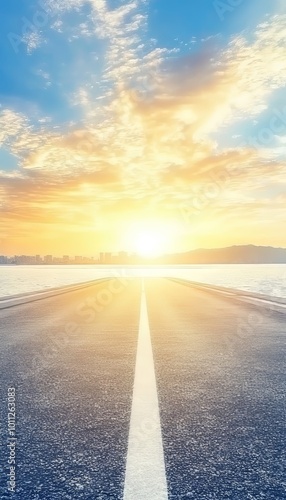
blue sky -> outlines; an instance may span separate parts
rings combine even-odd
[[[82,2],[81,8],[72,8],[73,2],[67,2],[66,10],[58,12],[56,8],[47,12],[48,6],[55,6],[58,2],[38,2],[25,0],[20,2],[13,0],[4,6],[0,21],[1,63],[0,61],[1,77],[0,89],[2,106],[7,105],[28,114],[36,122],[38,118],[47,114],[57,123],[61,125],[70,120],[78,120],[78,111],[72,107],[68,97],[82,84],[91,83],[101,78],[104,65],[104,42],[90,32],[88,36],[80,36],[80,25],[84,23],[91,25],[89,17],[92,9],[88,2]],[[275,11],[275,3],[264,0],[243,1],[236,8],[223,6],[228,2],[216,2],[212,0],[204,0],[200,2],[187,2],[183,0],[151,0],[146,9],[148,13],[148,23],[146,30],[142,30],[142,41],[154,47],[177,49],[176,56],[200,51],[205,39],[213,37],[212,43],[223,46],[237,33],[250,31]],[[28,40],[21,42],[19,38],[23,36],[23,31],[30,36],[30,49]],[[109,4],[115,8],[125,2],[115,1]],[[55,28],[55,23],[63,23],[62,27]],[[34,49],[32,38],[35,32]]]
[[[281,222],[284,206],[280,187],[283,182],[286,141],[285,47],[286,33],[285,4],[280,0],[204,0],[200,2],[180,0],[62,0],[22,1],[11,0],[1,6],[0,31],[0,126],[0,172],[2,177],[1,200],[4,235],[14,234],[7,251],[31,248],[31,232],[43,233],[42,243],[37,243],[37,253],[43,246],[64,251],[64,243],[58,245],[58,234],[65,232],[75,252],[88,253],[91,231],[99,249],[127,249],[135,223],[145,228],[155,218],[155,228],[178,242],[178,249],[250,242],[283,243],[272,228],[266,230],[262,221],[271,204],[274,216]],[[217,176],[230,176],[216,197],[209,196],[207,189]],[[26,214],[20,231],[16,210]],[[83,236],[80,248],[76,242],[76,227]],[[250,222],[246,216],[250,210],[254,215]],[[229,174],[232,167],[239,175]],[[237,223],[237,231],[228,231]],[[206,207],[198,211],[197,205]]]

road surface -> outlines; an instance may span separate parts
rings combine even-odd
[[[1,362],[1,499],[12,498],[23,500],[168,500],[226,500],[271,500],[286,499],[285,476],[285,310],[272,310],[268,305],[250,304],[232,296],[165,279],[146,279],[143,287],[140,279],[103,280],[31,302],[0,307]],[[8,426],[7,394],[11,387],[15,393],[15,438],[13,442],[13,417]],[[15,453],[16,494],[9,492],[11,473],[9,462]]]

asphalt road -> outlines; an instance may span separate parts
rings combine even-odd
[[[141,279],[101,281],[92,286],[41,300],[0,310],[1,409],[2,462],[0,499],[13,498],[21,500],[120,500],[124,498],[124,485],[137,346],[141,293]],[[168,499],[225,500],[271,500],[286,499],[285,478],[285,314],[242,302],[211,291],[201,290],[165,279],[145,279],[145,287],[158,395],[168,494]],[[16,392],[16,494],[7,491],[8,462],[10,450],[7,446],[7,387],[14,387]]]
[[[267,499],[286,499],[285,414],[285,388],[286,314],[247,304],[210,292],[200,290],[174,283],[156,280],[147,283],[147,300],[157,380],[169,496],[169,500],[182,499],[250,500]]]

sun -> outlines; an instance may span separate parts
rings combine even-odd
[[[142,257],[146,258],[150,258],[159,256],[164,253],[165,243],[165,239],[163,235],[153,229],[144,229],[137,232],[134,236],[134,249],[136,253]]]
[[[175,244],[179,239],[179,229],[176,221],[154,220],[149,219],[144,221],[140,220],[133,222],[133,221],[123,229],[125,229],[122,233],[121,245],[126,251],[134,253],[143,258],[148,259],[159,257],[172,252],[175,248]]]

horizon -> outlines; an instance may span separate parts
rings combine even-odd
[[[242,248],[269,249],[286,251],[286,247],[275,247],[267,245],[256,245],[249,243],[251,244],[237,245],[233,245],[226,247],[200,248],[191,249],[185,252],[165,253],[158,255],[148,256],[140,255],[140,253],[130,252],[122,250],[118,252],[110,250],[108,251],[102,251],[87,255],[76,255],[65,253],[63,255],[55,254],[41,254],[35,253],[29,254],[21,254],[0,255],[0,265],[2,263],[1,259],[6,259],[11,260],[15,258],[38,258],[38,263],[42,264],[49,263],[44,260],[48,257],[58,261],[66,259],[67,263],[76,263],[76,261],[85,260],[94,261],[94,263],[107,263],[104,259],[122,259],[122,263],[126,259],[136,259],[144,262],[159,261],[162,259],[170,257],[181,256],[202,251],[203,252],[210,252],[217,250],[222,250],[220,251],[229,250],[235,248]],[[50,264],[57,262],[49,262]],[[90,264],[93,262],[85,262]]]
[[[0,22],[3,57],[0,63],[3,76],[0,83],[0,255],[31,255],[32,249],[37,247],[37,254],[89,255],[110,247],[115,252],[126,251],[147,258],[202,249],[242,246],[251,238],[255,246],[286,247],[286,236],[281,230],[285,217],[286,105],[284,48],[286,41],[286,7],[282,0],[241,2],[236,7],[229,2],[206,0],[203,4],[157,0],[102,0],[24,1],[20,5],[4,4]]]

